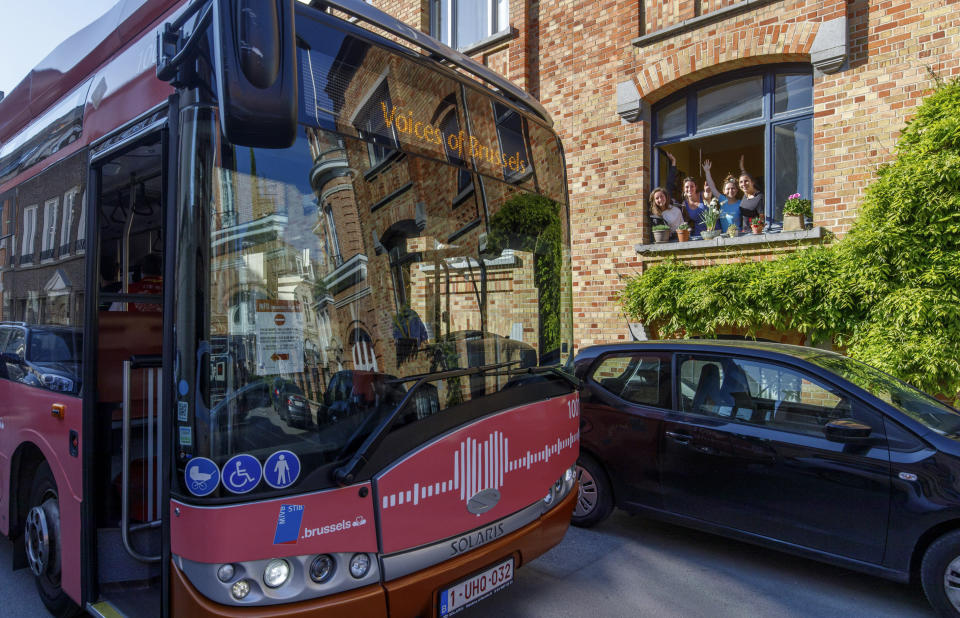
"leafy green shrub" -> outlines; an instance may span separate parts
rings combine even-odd
[[[935,90],[919,107],[898,141],[895,160],[879,169],[876,180],[868,188],[857,219],[847,237],[828,246],[808,247],[774,261],[719,265],[697,270],[668,259],[630,280],[620,298],[627,315],[657,326],[664,336],[703,334],[708,336],[731,326],[753,332],[765,326],[809,334],[814,341],[832,340],[849,354],[930,392],[960,394],[960,81],[939,82]]]
[[[561,281],[563,233],[561,225],[560,212],[561,204],[544,196],[530,193],[518,193],[510,197],[496,213],[490,217],[488,244],[496,253],[508,248],[532,253],[534,262],[534,282],[539,294],[538,305],[540,320],[540,357],[558,351],[560,346],[560,333]]]

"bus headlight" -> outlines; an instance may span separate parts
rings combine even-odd
[[[370,569],[371,563],[369,556],[365,553],[357,553],[351,558],[349,566],[351,575],[356,579],[360,579],[364,577]]]
[[[222,582],[226,583],[230,581],[234,576],[235,572],[235,567],[231,564],[224,564],[220,566],[217,572],[218,579]]]
[[[551,508],[568,495],[575,483],[576,477],[576,465],[564,471],[563,475],[553,483],[543,501],[544,504],[547,509]]]
[[[232,585],[231,589],[231,593],[234,599],[241,600],[245,598],[249,593],[251,589],[250,583],[246,580],[239,580]]]
[[[266,586],[270,588],[276,588],[284,584],[290,576],[290,567],[288,561],[281,559],[272,559],[265,567],[263,575],[263,580]]]
[[[336,563],[332,556],[327,554],[323,554],[316,557],[312,562],[309,569],[310,578],[316,583],[324,583],[330,580],[334,574]]]

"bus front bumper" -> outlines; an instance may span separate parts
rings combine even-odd
[[[176,566],[171,564],[171,615],[179,617],[206,616],[275,616],[320,615],[325,617],[388,616],[395,618],[422,616],[436,616],[439,590],[495,563],[513,556],[517,568],[541,555],[560,542],[566,533],[578,494],[576,485],[570,494],[553,509],[521,529],[463,555],[395,580],[313,600],[281,605],[246,607],[228,606],[212,602],[199,593]]]

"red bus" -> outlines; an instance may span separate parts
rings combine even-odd
[[[121,0],[110,12],[63,43],[0,103],[0,531],[14,541],[16,567],[30,567],[45,605],[57,616],[85,610],[95,615],[450,615],[511,583],[518,568],[562,540],[576,499],[575,464],[579,446],[579,400],[570,368],[572,322],[569,210],[562,147],[541,104],[495,73],[359,0],[295,3],[291,0]]]

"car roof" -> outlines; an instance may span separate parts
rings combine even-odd
[[[575,362],[578,364],[605,354],[614,353],[626,353],[638,351],[703,352],[724,353],[746,353],[751,356],[763,357],[778,356],[786,356],[805,361],[809,361],[820,356],[840,355],[834,352],[819,348],[750,340],[677,339],[666,339],[664,340],[638,341],[588,346],[577,353]]]

